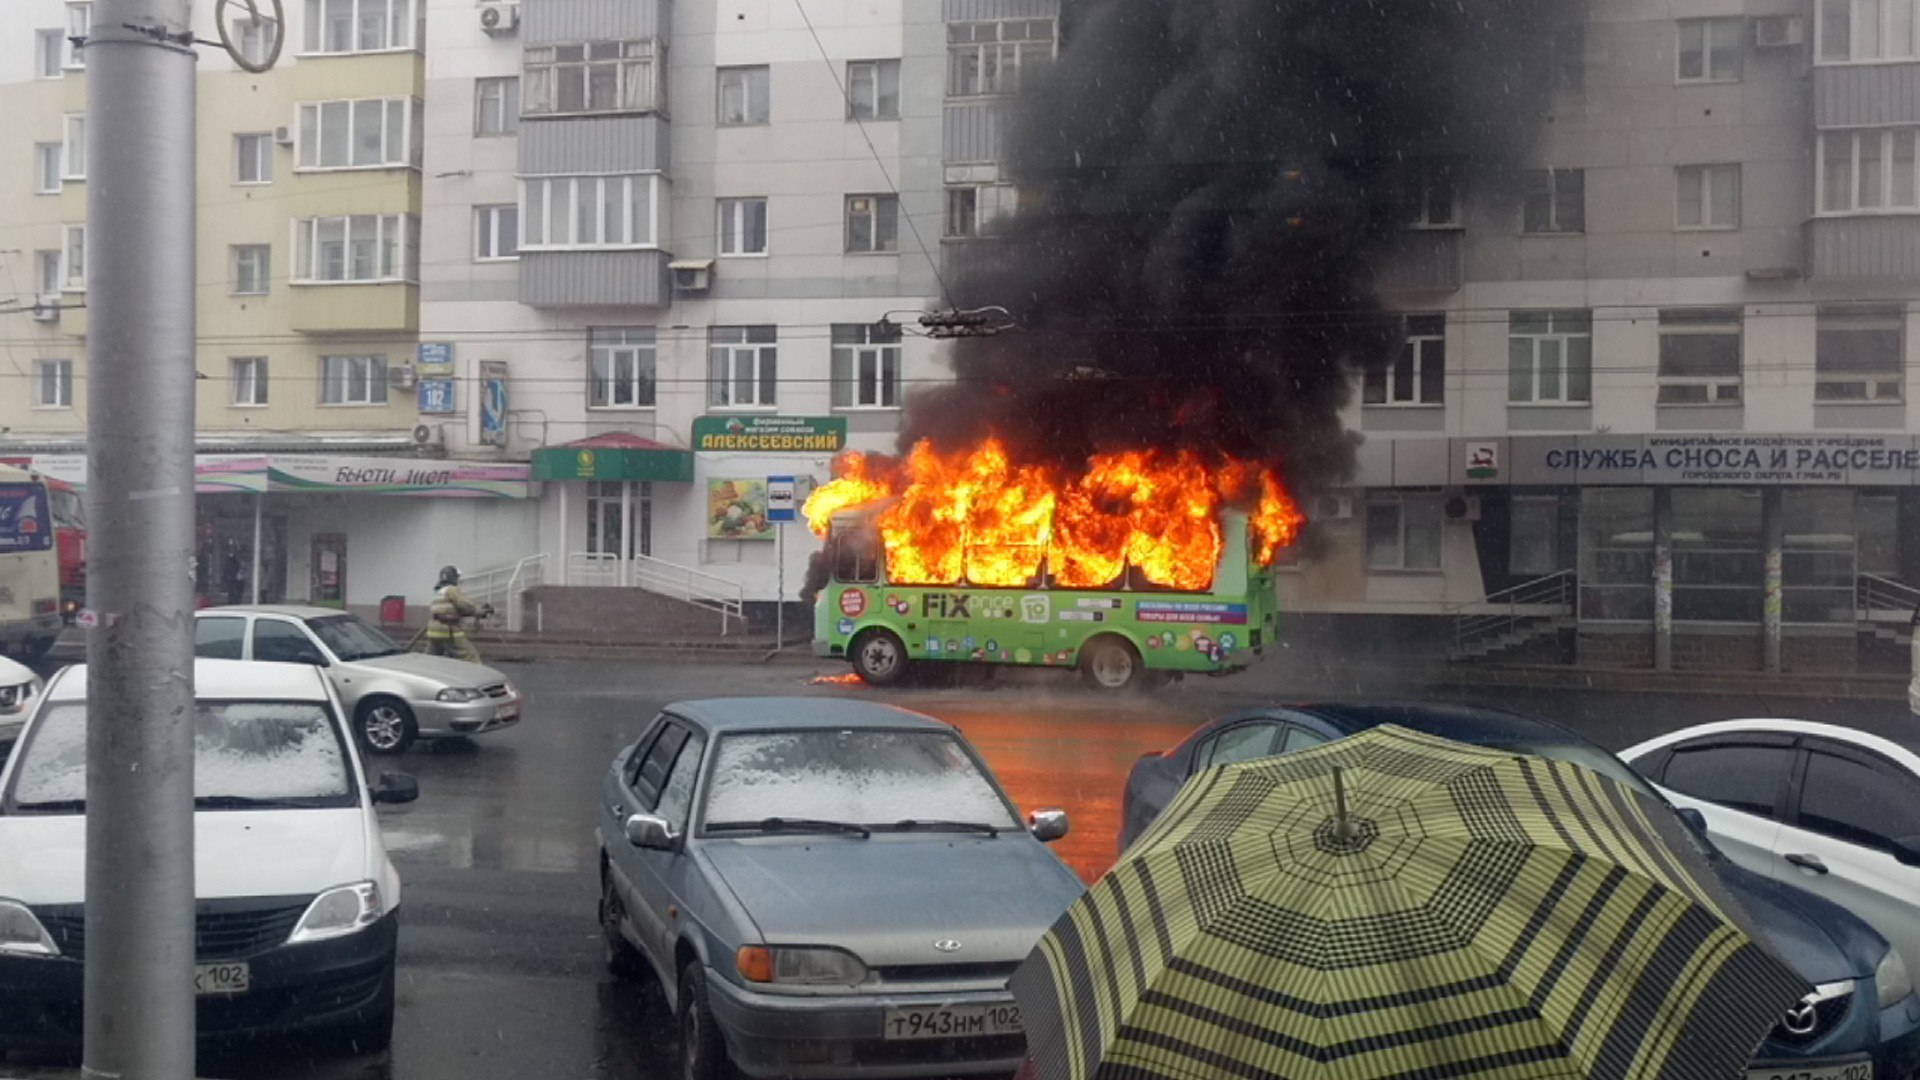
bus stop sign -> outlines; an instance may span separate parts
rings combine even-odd
[[[767,521],[774,523],[790,523],[796,521],[796,478],[792,476],[769,476],[767,483]]]

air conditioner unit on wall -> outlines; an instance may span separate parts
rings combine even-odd
[[[1346,520],[1354,517],[1354,501],[1352,495],[1342,494],[1327,494],[1319,496],[1315,501],[1312,518],[1316,520]]]
[[[1476,522],[1481,520],[1482,512],[1481,500],[1478,496],[1466,495],[1455,495],[1448,498],[1443,507],[1445,514],[1449,519]]]
[[[701,293],[707,291],[710,286],[711,272],[714,260],[679,260],[671,262],[669,266],[672,274],[673,286],[676,291],[686,293]]]
[[[1759,48],[1781,48],[1797,46],[1804,42],[1803,22],[1799,15],[1770,15],[1756,17],[1753,20],[1754,45]]]
[[[520,20],[520,4],[511,2],[486,2],[479,6],[479,19],[481,30],[492,35],[504,35],[513,33],[517,30]]]
[[[418,378],[415,368],[411,365],[399,365],[389,369],[388,377],[390,385],[395,388],[405,390],[413,388],[417,384]]]
[[[31,318],[37,322],[50,323],[57,322],[60,317],[60,304],[58,295],[49,294],[36,297],[35,302],[31,309]]]
[[[294,146],[294,138],[291,127],[281,125],[274,130],[274,141],[280,146]]]

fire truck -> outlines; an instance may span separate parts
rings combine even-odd
[[[0,465],[0,652],[28,662],[42,657],[56,641],[62,629],[60,552],[54,513],[54,493],[48,479],[12,466]]]

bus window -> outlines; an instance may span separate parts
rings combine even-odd
[[[880,543],[877,534],[869,528],[844,533],[836,531],[832,539],[832,566],[834,579],[841,582],[873,583],[879,580]]]
[[[78,492],[68,489],[50,487],[49,491],[53,523],[60,528],[84,528],[83,500]]]

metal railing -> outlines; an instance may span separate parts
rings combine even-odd
[[[1454,617],[1452,652],[1459,654],[1479,643],[1514,633],[1524,624],[1567,617],[1573,613],[1576,582],[1575,571],[1567,569],[1526,581],[1488,595],[1484,600],[1454,605],[1448,610]]]
[[[1890,578],[1872,574],[1863,573],[1856,576],[1855,603],[1858,621],[1865,623],[1920,623],[1920,589]]]
[[[570,586],[603,587],[616,587],[626,583],[621,558],[615,553],[574,552],[567,555],[566,584]]]
[[[574,586],[599,587],[635,587],[672,599],[709,609],[719,614],[722,634],[730,633],[736,620],[744,622],[744,588],[730,579],[646,555],[637,555],[625,562],[615,553],[573,552],[567,555],[567,584]]]
[[[544,583],[547,554],[542,553],[524,557],[513,564],[488,568],[463,575],[460,589],[475,603],[483,606],[491,605],[496,613],[484,623],[489,627],[517,631],[523,629],[524,597],[527,591]]]

